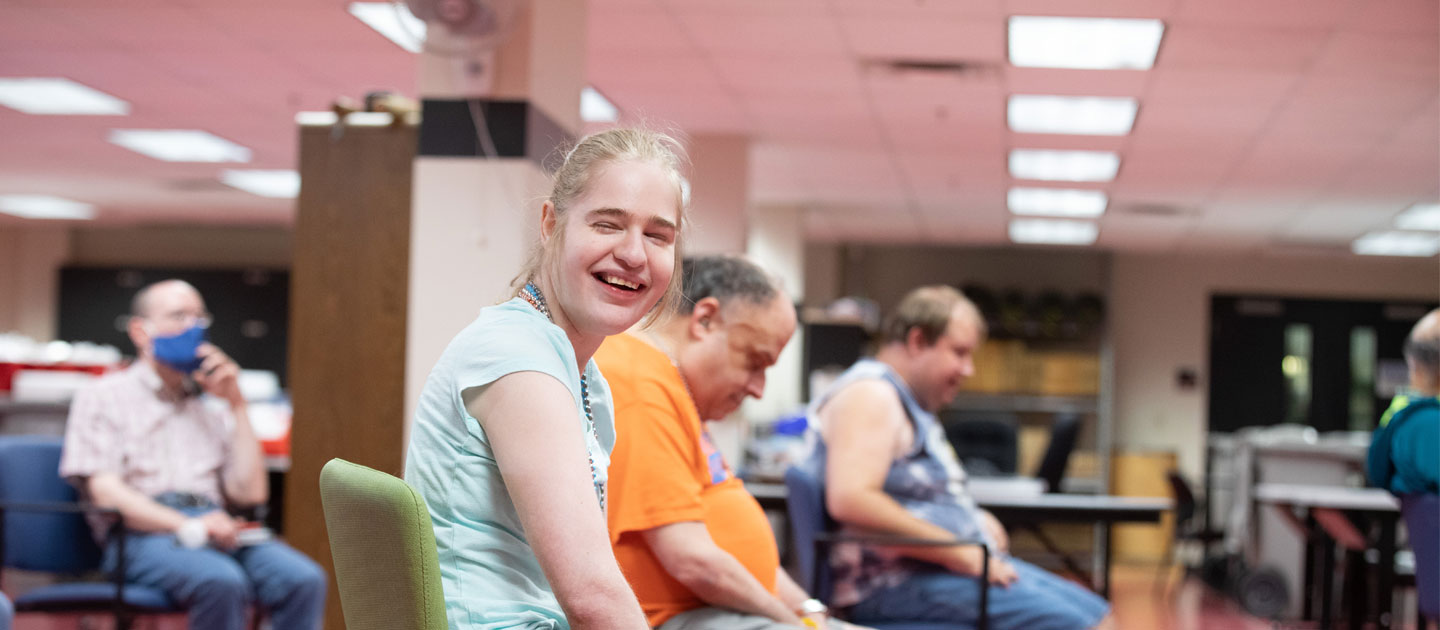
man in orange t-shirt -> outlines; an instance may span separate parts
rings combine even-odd
[[[616,556],[652,626],[669,630],[794,628],[807,616],[824,627],[824,609],[780,569],[775,538],[763,511],[712,444],[701,420],[720,420],[738,408],[744,397],[762,395],[766,369],[773,365],[797,326],[794,308],[766,272],[736,256],[711,256],[684,260],[682,312],[657,328],[609,338],[594,356],[611,389],[615,408],[617,442],[611,455],[608,522]]]

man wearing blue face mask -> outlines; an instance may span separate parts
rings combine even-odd
[[[251,603],[267,615],[276,630],[312,630],[320,627],[326,588],[325,574],[313,561],[283,543],[250,536],[226,509],[261,505],[268,499],[268,482],[259,444],[251,428],[246,403],[238,387],[239,366],[205,337],[211,319],[198,292],[184,281],[166,280],[142,289],[135,297],[127,330],[139,356],[128,369],[107,375],[77,394],[71,408],[59,472],[93,503],[120,511],[125,523],[126,581],[160,588],[187,611],[190,629],[243,630]],[[105,549],[105,565],[116,566],[117,541],[107,539],[109,523],[92,519],[92,530]]]

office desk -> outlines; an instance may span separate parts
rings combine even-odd
[[[1319,590],[1321,628],[1329,628],[1332,612],[1333,542],[1341,542],[1353,551],[1355,546],[1368,547],[1368,542],[1362,539],[1357,541],[1347,531],[1344,513],[1360,515],[1380,523],[1379,538],[1375,547],[1378,553],[1378,590],[1376,618],[1379,628],[1391,628],[1396,530],[1399,518],[1399,501],[1384,489],[1298,484],[1262,483],[1255,486],[1254,495],[1257,501],[1275,506],[1292,526],[1306,539],[1308,548],[1320,543],[1319,584],[1314,584],[1315,568],[1311,562],[1312,553],[1307,553],[1305,574],[1306,592],[1305,613],[1309,614],[1309,603],[1314,591]],[[1360,628],[1362,620],[1359,615],[1351,614],[1350,624],[1352,628]],[[1296,507],[1306,512],[1304,523],[1294,513]],[[1360,564],[1364,564],[1363,555],[1354,552]],[[1352,606],[1352,613],[1359,611],[1359,606]],[[1350,579],[1360,579],[1359,575],[1351,574]],[[1318,528],[1309,525],[1316,522],[1322,525]]]
[[[1158,523],[1161,515],[1172,508],[1172,502],[1169,498],[1149,497],[1122,497],[1105,495],[1037,494],[1036,495],[992,496],[977,497],[977,503],[991,512],[1008,527],[1034,527],[1044,523],[1064,522],[1077,523],[1093,523],[1102,531],[1100,547],[1096,551],[1102,566],[1099,584],[1092,584],[1102,596],[1108,598],[1110,589],[1110,571],[1112,563],[1111,526],[1115,523]],[[747,482],[746,487],[765,509],[785,510],[786,487],[779,483]],[[1065,557],[1054,546],[1046,542],[1051,551]]]
[[[1159,523],[1162,514],[1172,509],[1173,503],[1169,498],[1153,497],[1127,497],[1104,495],[1052,494],[1048,493],[1031,496],[989,497],[977,498],[977,504],[993,513],[1008,528],[1025,527],[1037,532],[1039,524],[1059,522],[1092,523],[1101,529],[1100,546],[1095,551],[1102,565],[1098,584],[1092,584],[1102,597],[1109,598],[1113,555],[1111,532],[1114,523]],[[1041,535],[1041,541],[1054,553],[1068,560],[1067,556]]]

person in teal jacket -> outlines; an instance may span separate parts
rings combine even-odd
[[[1372,485],[1387,489],[1396,495],[1440,493],[1440,397],[1440,322],[1440,309],[1435,309],[1420,319],[1406,340],[1404,351],[1410,378],[1410,390],[1394,398],[1374,434],[1367,458],[1367,474]]]

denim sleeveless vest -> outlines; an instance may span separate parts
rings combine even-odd
[[[840,376],[833,385],[811,403],[808,411],[812,448],[808,464],[822,471],[827,451],[819,433],[818,410],[839,390],[860,380],[883,380],[895,388],[914,428],[915,440],[901,457],[892,461],[883,484],[883,490],[913,515],[946,529],[960,539],[983,540],[993,549],[995,545],[984,530],[978,506],[968,490],[966,474],[936,417],[921,406],[905,382],[887,364],[871,359],[862,359]],[[836,545],[830,556],[834,588],[831,602],[840,607],[854,605],[879,589],[898,585],[914,574],[944,570],[936,565],[898,556],[893,552],[854,545]]]

